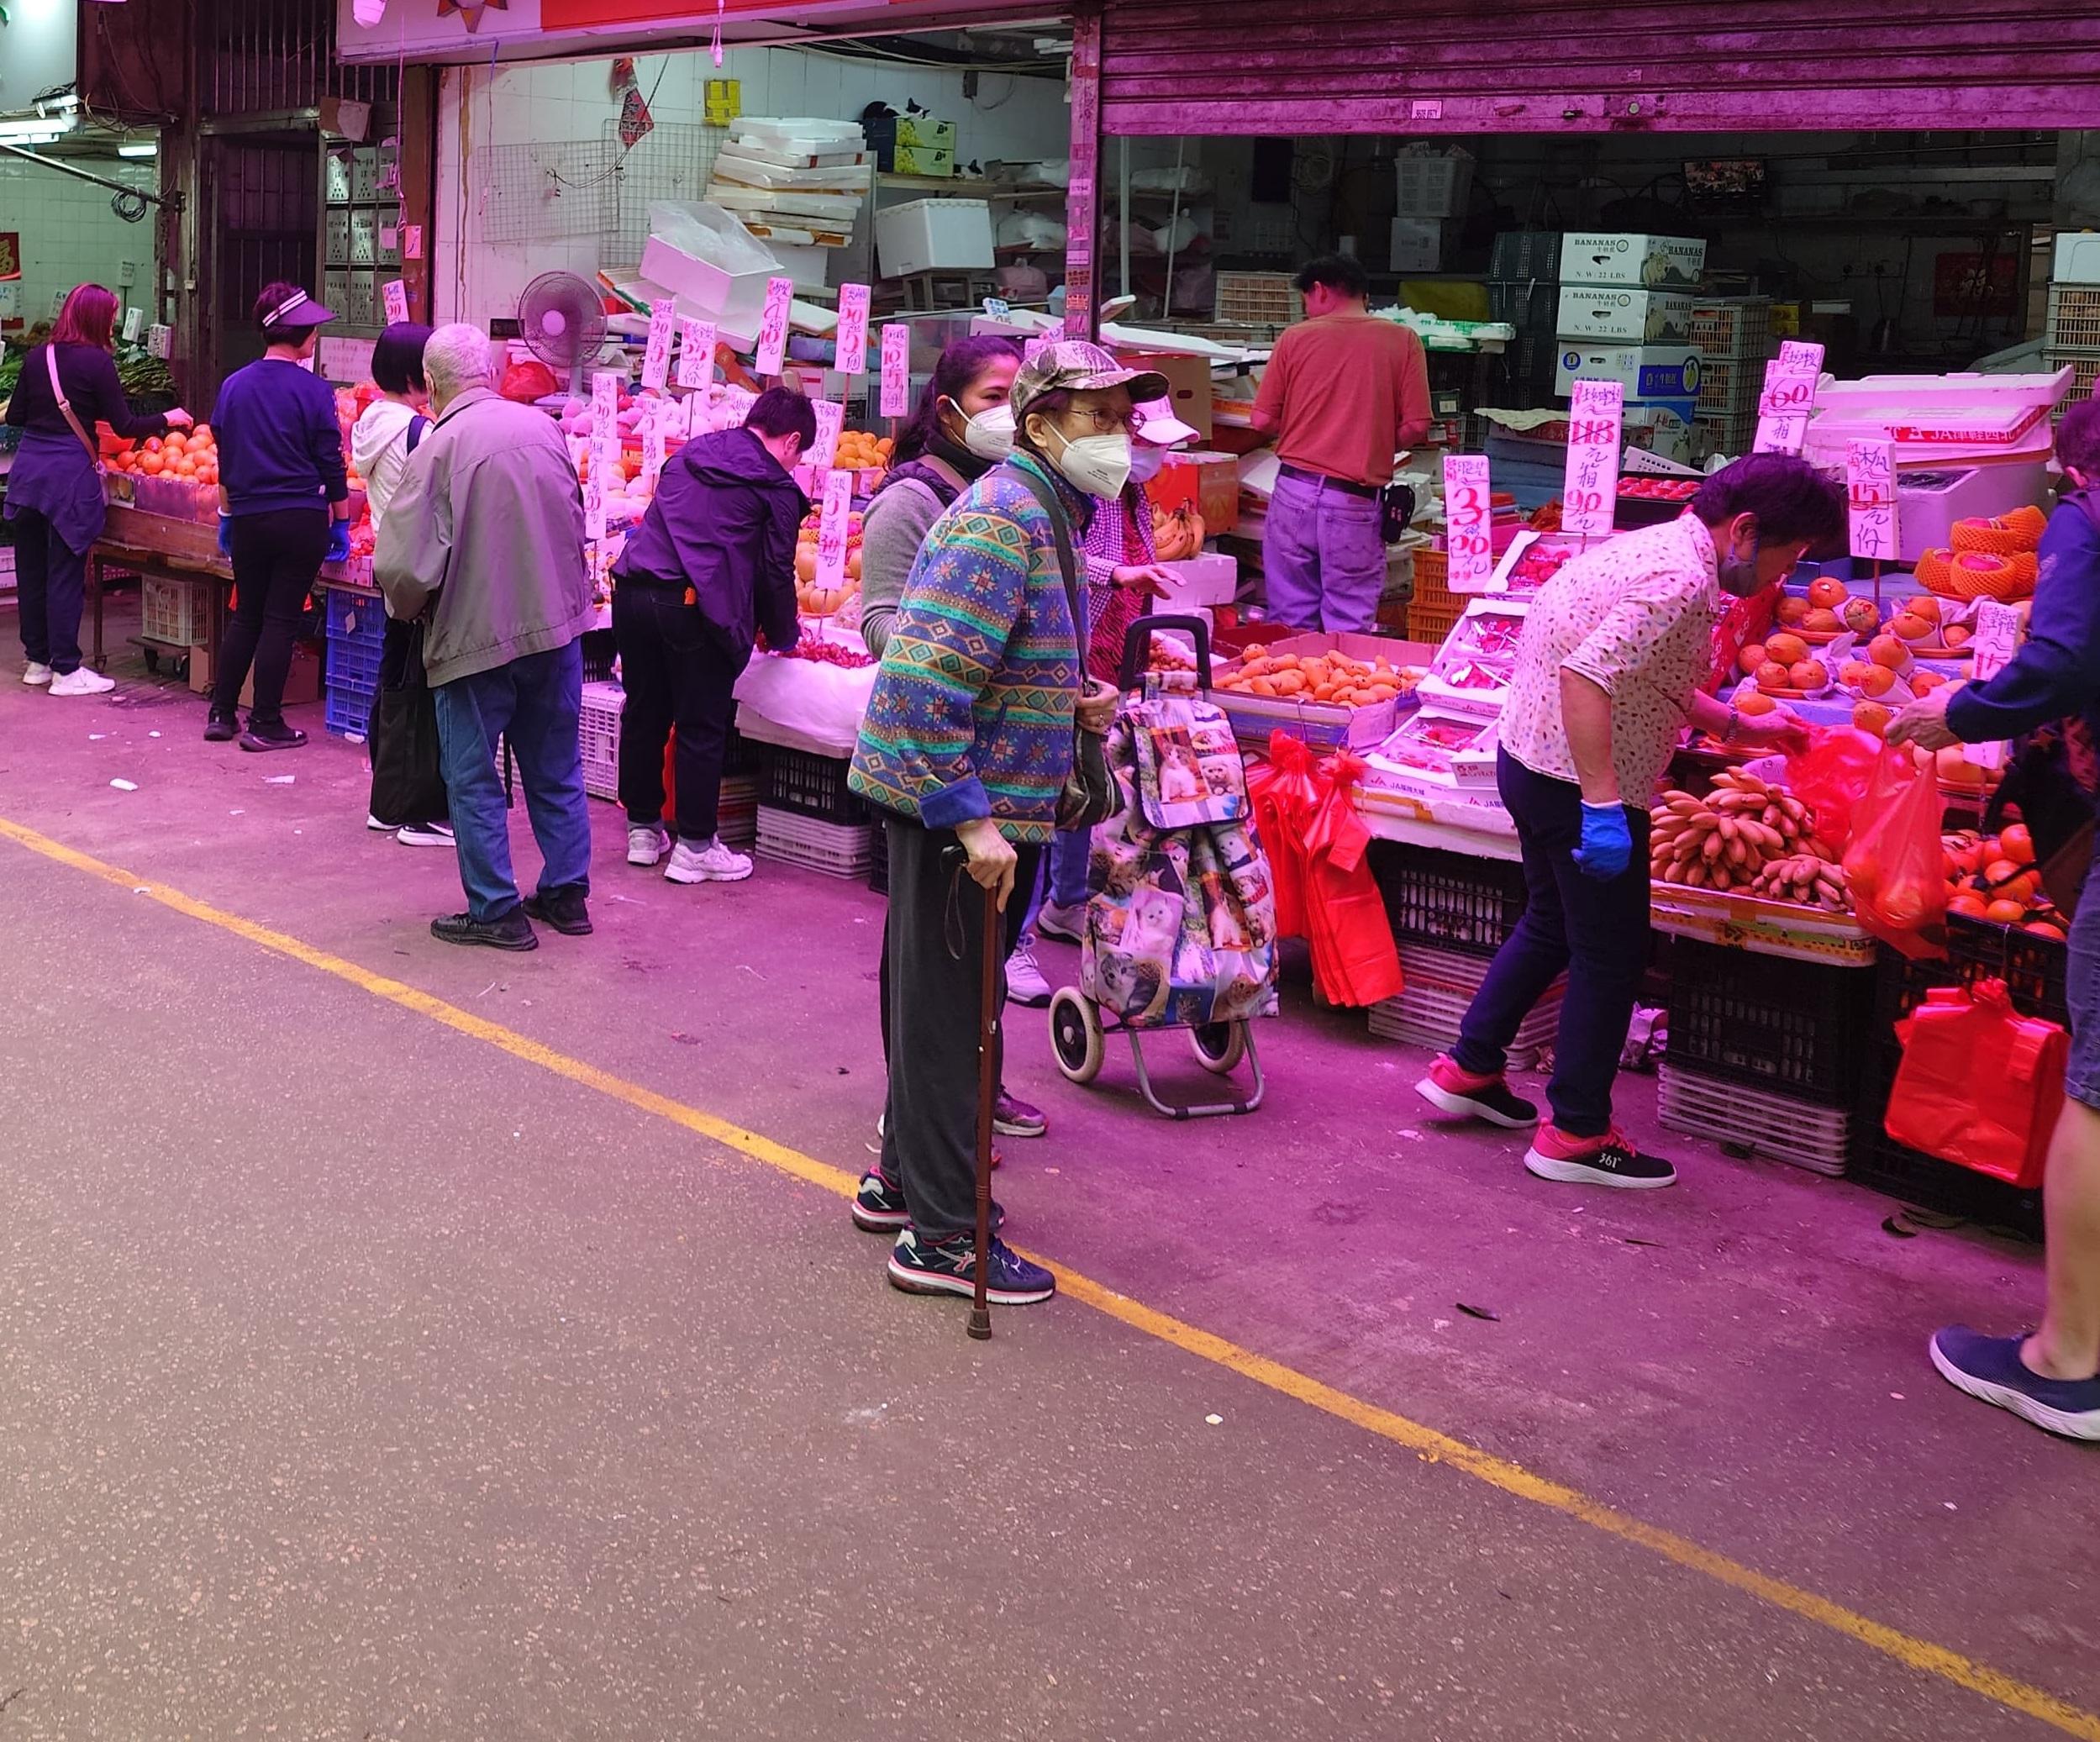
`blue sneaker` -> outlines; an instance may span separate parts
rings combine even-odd
[[[2009,1411],[2046,1431],[2068,1438],[2100,1443],[2100,1376],[2077,1381],[2049,1378],[2034,1372],[2020,1359],[2023,1338],[1992,1338],[1960,1325],[1939,1331],[1929,1343],[1930,1359],[1943,1377],[1971,1396]]]
[[[900,1233],[887,1266],[892,1286],[907,1292],[975,1297],[974,1239],[966,1234],[937,1241],[923,1239],[908,1227]],[[1055,1279],[1050,1271],[1019,1257],[996,1238],[990,1247],[987,1298],[992,1303],[1008,1306],[1038,1303],[1050,1300],[1055,1292]]]
[[[852,1218],[856,1227],[869,1233],[894,1234],[909,1226],[910,1216],[901,1187],[892,1184],[876,1169],[862,1176],[852,1208]],[[995,1234],[1003,1227],[1005,1218],[1003,1207],[995,1199],[991,1205],[991,1226]]]

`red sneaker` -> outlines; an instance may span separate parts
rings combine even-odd
[[[1417,1092],[1433,1106],[1445,1113],[1476,1118],[1509,1129],[1529,1129],[1539,1123],[1537,1108],[1509,1091],[1504,1075],[1481,1076],[1462,1071],[1446,1055],[1439,1055],[1433,1062],[1428,1075],[1416,1085]]]
[[[1615,1129],[1603,1137],[1582,1138],[1571,1135],[1550,1123],[1539,1128],[1524,1160],[1527,1170],[1538,1177],[1557,1182],[1594,1184],[1623,1189],[1656,1189],[1674,1184],[1678,1177],[1673,1166],[1665,1160],[1641,1155],[1631,1141]]]

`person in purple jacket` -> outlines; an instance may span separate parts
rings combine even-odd
[[[1961,1325],[1938,1331],[1928,1351],[1938,1371],[1956,1387],[2061,1436],[2100,1441],[2100,859],[2088,875],[2069,931],[2067,988],[2073,1038],[2062,1106],[2045,1162],[2046,1302],[2042,1325],[2032,1336],[1992,1338]],[[2100,727],[2100,402],[2087,399],[2066,413],[2057,435],[2057,459],[2074,491],[2060,500],[2043,537],[2028,638],[2011,661],[1987,682],[1943,687],[1906,707],[1889,725],[1887,741],[1937,750],[1955,744],[2005,740],[2051,722],[2067,721],[2072,772],[2092,797]]]
[[[663,470],[656,495],[614,569],[613,624],[626,695],[621,724],[618,794],[629,817],[629,863],[651,867],[670,853],[666,878],[679,884],[741,881],[752,874],[752,860],[726,847],[718,837],[718,794],[737,681],[750,661],[760,629],[774,649],[792,649],[799,633],[794,564],[797,529],[809,503],[790,474],[817,437],[813,405],[795,391],[776,387],[758,396],[742,425],[692,439]],[[664,826],[663,760],[675,724],[676,844]]]

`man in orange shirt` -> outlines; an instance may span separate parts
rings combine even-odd
[[[1379,494],[1392,476],[1396,455],[1425,439],[1432,419],[1426,358],[1418,336],[1405,326],[1368,313],[1366,276],[1357,261],[1337,254],[1313,261],[1296,275],[1308,318],[1282,334],[1263,376],[1251,418],[1257,434],[1274,437],[1282,467],[1266,520],[1262,555],[1269,606],[1276,618],[1301,629],[1363,633],[1373,628],[1387,571]]]

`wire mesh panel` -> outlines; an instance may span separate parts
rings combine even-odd
[[[621,151],[617,140],[534,143],[490,148],[482,195],[483,239],[500,243],[531,242],[608,234],[618,218]]]
[[[605,122],[605,143],[620,163],[616,182],[616,208],[608,221],[605,258],[612,264],[627,266],[639,263],[650,230],[648,208],[652,203],[692,203],[703,198],[720,147],[729,135],[726,129],[688,124],[659,124],[629,151],[620,146],[618,120]]]

